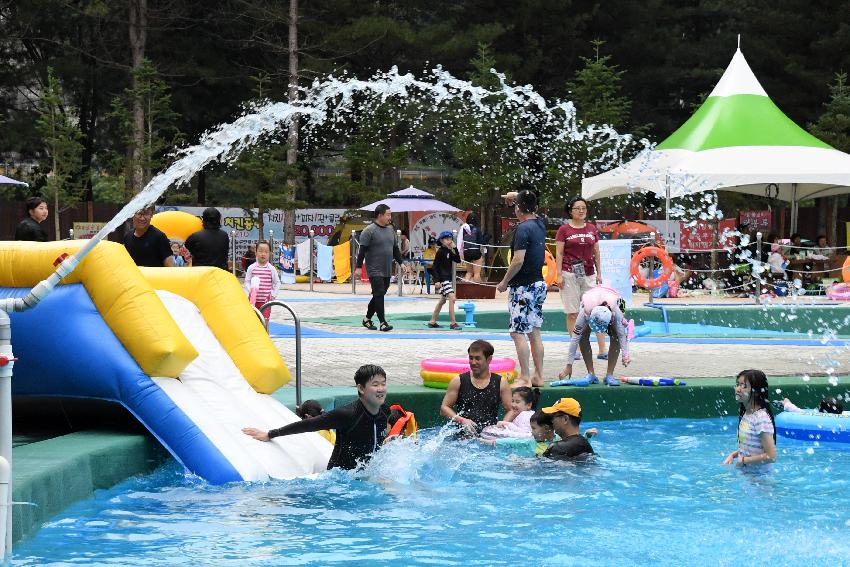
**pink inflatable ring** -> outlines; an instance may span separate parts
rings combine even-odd
[[[420,365],[421,369],[437,372],[449,372],[458,374],[470,371],[468,360],[464,358],[433,358],[423,360]],[[498,358],[494,357],[491,361],[489,368],[491,372],[500,373],[515,370],[516,364],[512,358]]]
[[[423,385],[430,388],[446,389],[452,379],[462,373],[470,371],[468,360],[464,358],[437,358],[423,360],[420,364],[420,375],[423,381]],[[517,376],[515,361],[509,358],[492,358],[489,368],[491,372],[500,374],[510,382]]]
[[[835,283],[826,289],[826,295],[829,299],[841,301],[850,301],[850,283]]]

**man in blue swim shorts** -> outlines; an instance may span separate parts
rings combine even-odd
[[[497,286],[498,292],[509,291],[510,333],[515,345],[520,366],[520,373],[513,386],[543,386],[543,365],[544,349],[540,332],[543,322],[543,306],[547,293],[547,286],[543,279],[542,270],[545,260],[545,224],[537,215],[537,197],[530,191],[525,190],[504,195],[509,204],[514,204],[515,213],[519,223],[516,228],[511,246],[512,254],[511,262],[503,279]],[[534,361],[534,374],[530,375],[529,354]]]

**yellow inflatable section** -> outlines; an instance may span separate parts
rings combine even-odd
[[[270,394],[291,380],[291,375],[259,319],[251,307],[239,282],[231,273],[212,267],[182,268],[146,268],[141,268],[142,273],[155,289],[168,291],[184,297],[196,305],[213,333],[247,380],[258,392]]]
[[[185,242],[191,234],[202,229],[203,227],[201,219],[189,213],[181,211],[164,211],[153,215],[151,220],[151,224],[166,234],[169,239],[175,239]]]
[[[122,245],[111,242],[100,242],[62,283],[82,283],[104,320],[145,373],[152,376],[176,377],[198,354],[180,330],[158,297],[153,287],[144,278]],[[52,264],[62,253],[75,254],[88,241],[64,241],[43,243],[1,241],[0,246],[0,287],[28,288],[45,279],[56,270]]]

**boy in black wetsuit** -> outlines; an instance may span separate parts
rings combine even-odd
[[[558,460],[571,460],[581,457],[586,457],[594,453],[592,446],[580,432],[581,410],[580,404],[573,398],[562,398],[553,405],[542,409],[544,413],[551,415],[553,427],[560,438],[560,440],[553,444],[544,452],[542,456]]]
[[[384,443],[387,431],[389,408],[384,404],[387,392],[385,371],[378,365],[363,365],[357,371],[354,376],[359,398],[353,402],[320,415],[265,432],[254,428],[244,428],[242,432],[260,441],[269,441],[275,437],[331,429],[336,429],[336,443],[328,464],[328,469],[335,468],[354,469],[362,462],[368,461],[373,453]]]

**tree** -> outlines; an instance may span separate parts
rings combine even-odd
[[[53,69],[49,67],[46,84],[41,97],[38,109],[39,117],[35,126],[41,138],[46,157],[43,168],[47,172],[46,193],[52,202],[54,225],[56,237],[60,239],[59,217],[63,211],[79,202],[83,195],[83,186],[79,177],[83,147],[81,131],[65,105],[62,88],[54,73]]]
[[[830,85],[831,99],[823,105],[824,109],[816,123],[807,125],[812,134],[839,150],[845,152],[850,152],[850,88],[847,84],[847,73],[840,72],[835,74],[835,81]],[[836,196],[823,199],[819,199],[815,201],[826,201],[819,207],[822,213],[821,225],[818,229],[825,232],[830,243],[835,246],[837,238],[837,215],[838,205]]]
[[[170,88],[159,77],[156,69],[149,60],[144,59],[140,66],[133,71],[132,86],[124,91],[124,95],[113,99],[111,117],[115,121],[124,148],[124,152],[113,152],[117,173],[124,175],[126,196],[131,197],[133,193],[145,186],[155,172],[164,166],[168,151],[176,146],[182,137],[176,124],[179,117],[171,108]],[[141,109],[142,120],[140,130],[137,123],[137,109]]]

